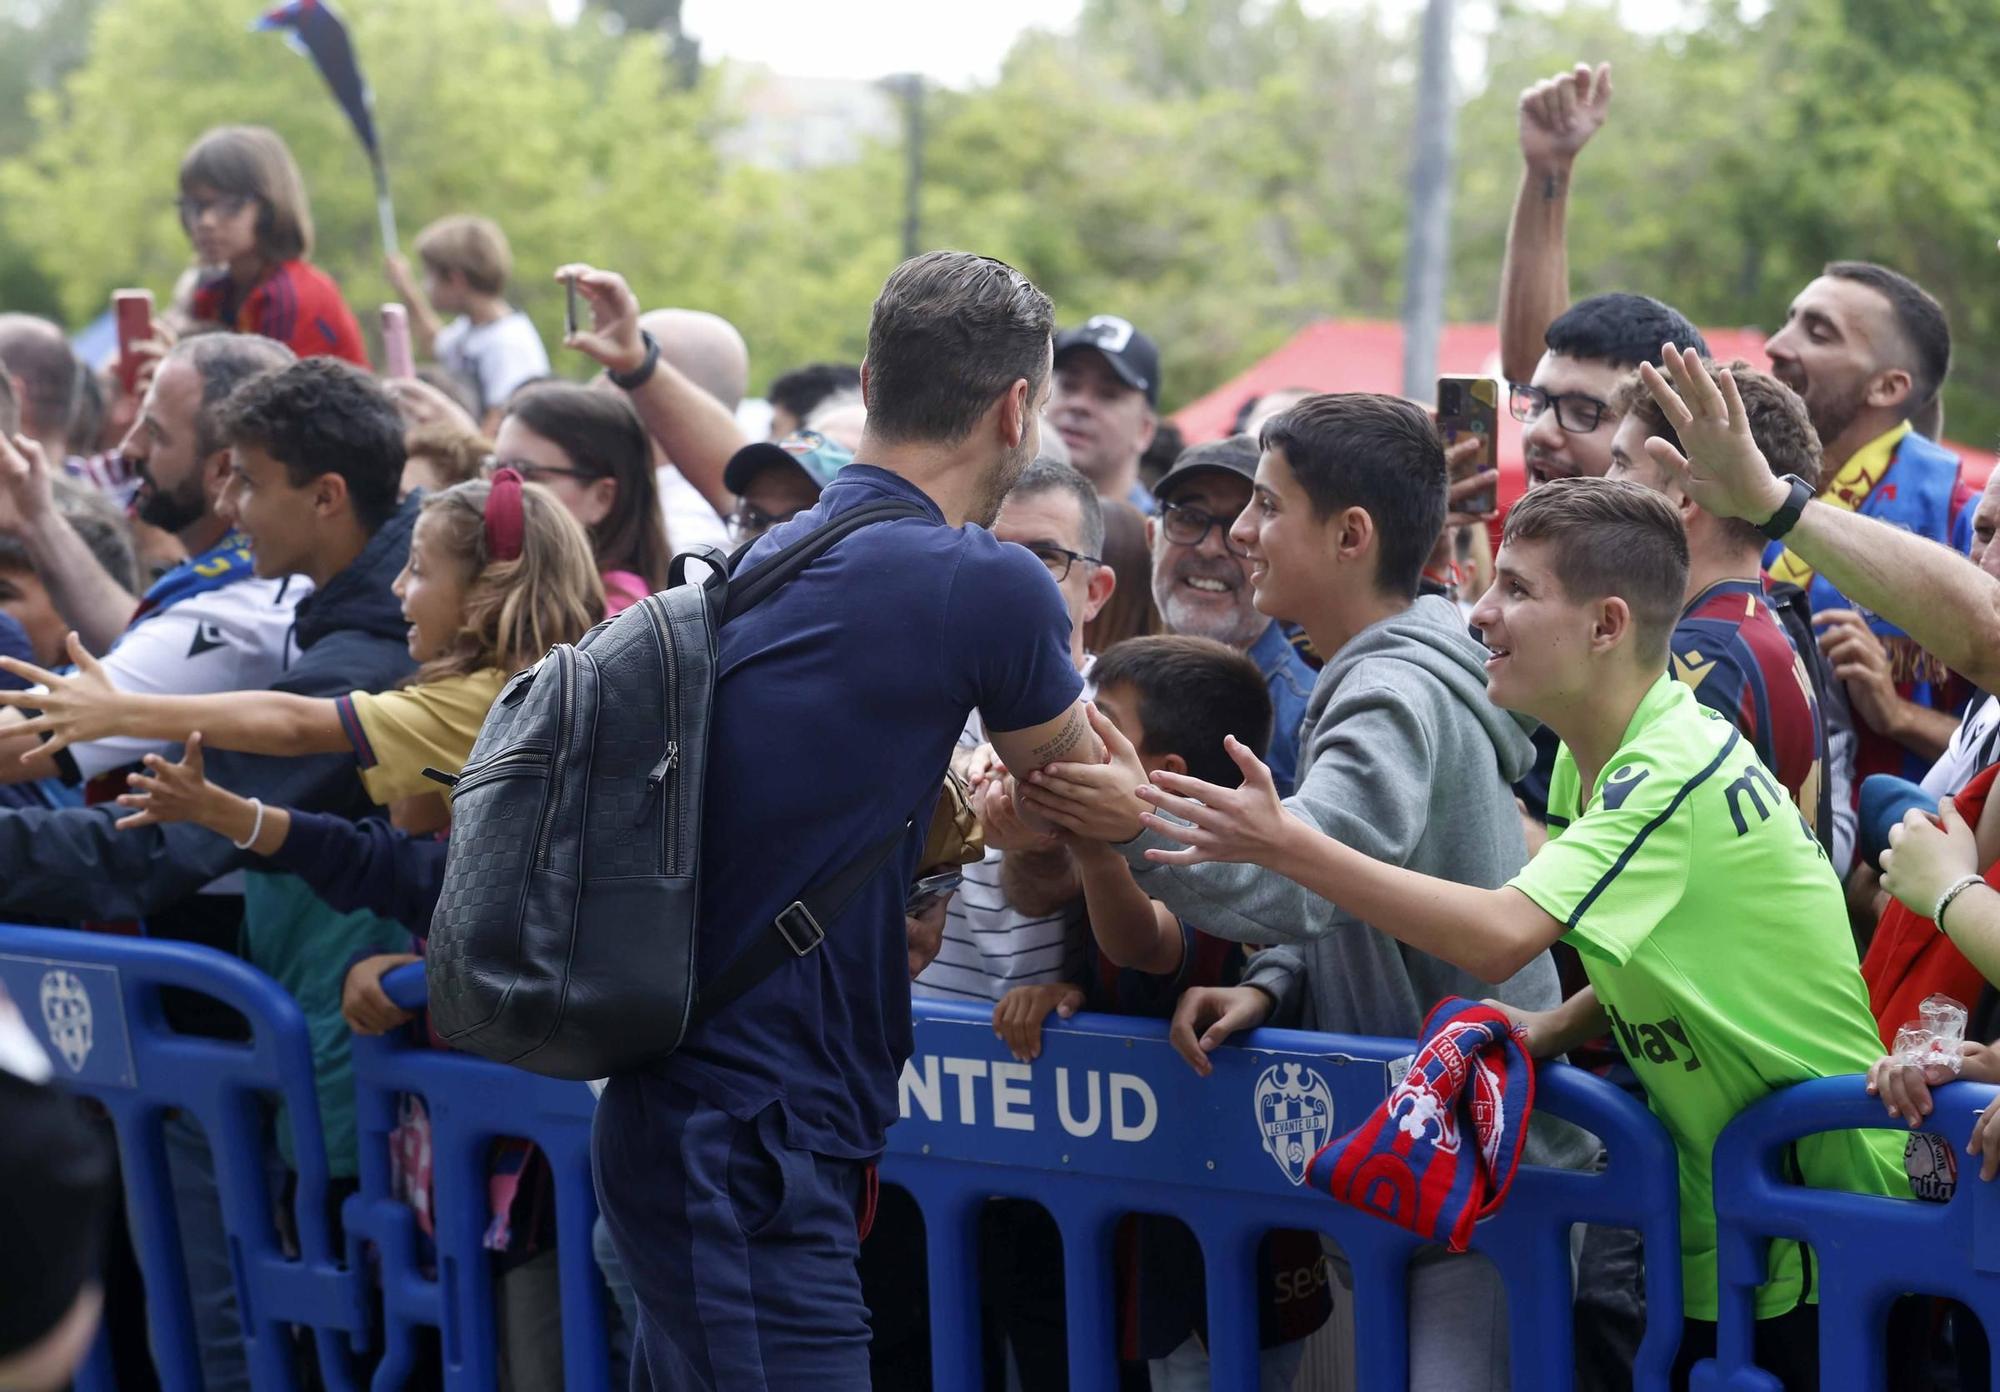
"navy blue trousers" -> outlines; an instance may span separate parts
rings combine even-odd
[[[782,1113],[776,1103],[745,1123],[661,1079],[634,1075],[613,1078],[600,1101],[592,1141],[599,1204],[637,1295],[639,1317],[633,1353],[632,1392],[755,1392],[759,1389],[867,1392],[869,1327],[857,1269],[857,1220],[867,1181],[866,1164],[821,1156],[786,1144]]]

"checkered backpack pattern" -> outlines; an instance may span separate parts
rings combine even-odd
[[[842,538],[870,522],[930,515],[912,501],[887,500],[847,510],[738,577],[735,558],[708,547],[675,558],[669,585],[511,678],[492,707],[453,788],[450,851],[426,953],[432,1023],[453,1047],[554,1077],[586,1080],[625,1071],[675,1050],[689,1027],[791,959],[816,950],[826,923],[900,838],[902,827],[827,882],[806,890],[708,984],[696,981],[696,933],[702,797],[721,623],[768,597]],[[690,559],[708,566],[706,579],[687,580]]]

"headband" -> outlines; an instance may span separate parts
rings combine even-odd
[[[494,472],[483,516],[485,538],[490,559],[494,561],[512,561],[521,555],[524,535],[523,479],[514,468],[504,467]]]

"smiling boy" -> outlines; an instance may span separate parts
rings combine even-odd
[[[1140,796],[1191,825],[1151,814],[1145,823],[1192,849],[1150,854],[1169,863],[1249,859],[1338,902],[1397,940],[1489,979],[1516,969],[1561,938],[1579,949],[1593,985],[1554,1010],[1515,1013],[1543,1058],[1610,1030],[1677,1144],[1687,1325],[1675,1381],[1714,1346],[1717,1284],[1710,1162],[1716,1136],[1745,1106],[1793,1082],[1866,1070],[1879,1052],[1836,878],[1811,830],[1740,733],[1666,673],[1667,641],[1680,608],[1689,558],[1679,517],[1662,496],[1626,481],[1554,481],[1517,503],[1506,524],[1495,584],[1472,614],[1491,651],[1486,664],[1493,703],[1544,719],[1564,740],[1550,794],[1550,842],[1508,885],[1490,890],[1424,875],[1375,859],[1284,814],[1254,758],[1235,750],[1249,777],[1239,791],[1160,774]],[[1811,1253],[1784,1241],[1771,1244],[1770,1278],[1757,1297],[1759,1362],[1794,1387],[1817,1387],[1816,1281]],[[1813,1186],[1883,1194],[1903,1192],[1894,1140],[1878,1132],[1811,1136],[1793,1147],[1791,1172]]]

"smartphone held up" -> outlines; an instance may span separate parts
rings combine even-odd
[[[151,341],[155,336],[153,324],[154,297],[148,289],[119,289],[112,294],[118,347],[117,372],[124,391],[129,395],[136,390],[137,377],[145,360],[135,351],[136,345]]]
[[[406,380],[414,378],[415,374],[407,309],[402,303],[384,303],[380,309],[380,323],[384,349],[386,378]]]
[[[1448,375],[1438,378],[1436,421],[1441,439],[1447,448],[1470,436],[1481,441],[1481,447],[1468,458],[1454,462],[1450,478],[1453,483],[1478,475],[1492,475],[1495,483],[1456,504],[1460,511],[1481,515],[1497,510],[1497,436],[1500,407],[1500,383],[1489,377]]]

